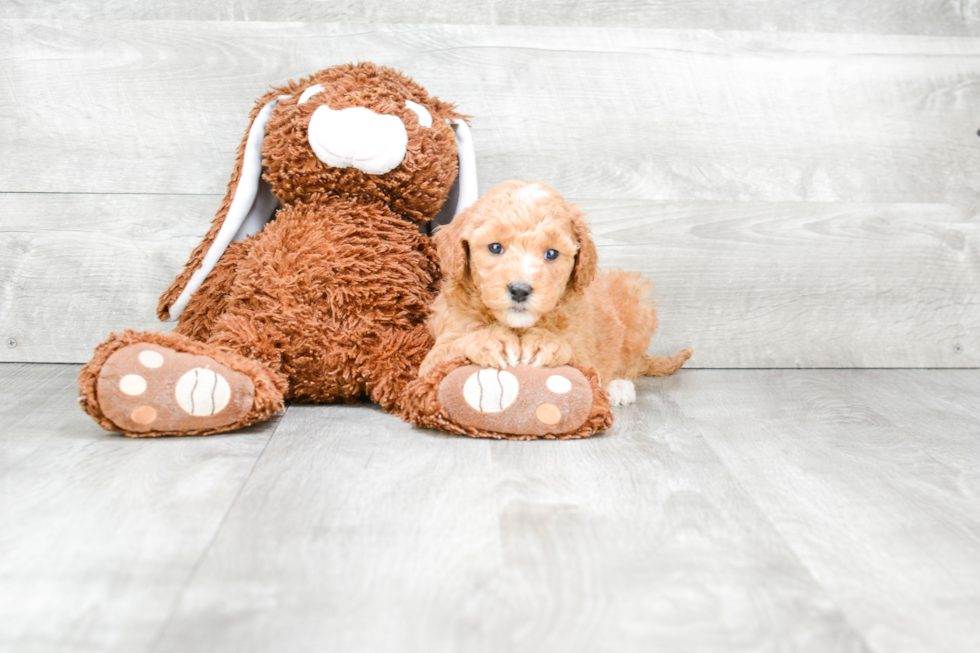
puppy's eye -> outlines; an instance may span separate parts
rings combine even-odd
[[[546,260],[551,261],[556,260],[559,255],[559,251],[552,249],[550,249],[545,252],[544,256]]]
[[[493,243],[488,246],[489,251],[493,254],[498,255],[503,253],[504,249],[500,243]]]

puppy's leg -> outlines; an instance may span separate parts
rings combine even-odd
[[[606,389],[609,396],[610,405],[614,406],[621,405],[629,405],[635,402],[636,398],[635,387],[633,381],[624,379],[613,379],[606,385]]]
[[[519,362],[520,354],[520,339],[508,329],[494,325],[494,326],[467,334],[461,340],[464,355],[473,363],[482,367],[504,368],[510,365],[515,365]]]
[[[539,329],[529,329],[520,340],[521,353],[520,358],[521,363],[539,367],[555,367],[565,365],[571,361],[573,352],[570,344],[556,337],[550,331]]]
[[[482,367],[503,368],[520,364],[520,341],[510,330],[496,326],[461,334],[453,333],[444,333],[438,337],[435,344],[423,361],[419,371],[420,376],[427,374],[439,364],[461,357],[466,357],[473,363]]]

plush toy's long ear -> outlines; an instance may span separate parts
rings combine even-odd
[[[570,212],[572,229],[579,246],[570,282],[571,289],[575,291],[583,290],[592,282],[598,271],[598,259],[596,247],[591,237],[591,232],[587,224],[583,219],[583,214],[573,203],[566,206]]]
[[[438,213],[429,224],[430,230],[442,225],[448,225],[457,216],[474,203],[478,197],[478,191],[476,163],[472,137],[469,127],[462,119],[456,119],[452,125],[457,146],[458,170],[457,176],[450,190],[445,203]]]
[[[275,213],[278,203],[265,182],[261,179],[262,165],[262,144],[265,137],[265,129],[270,115],[280,99],[289,96],[277,96],[273,91],[260,99],[261,107],[254,116],[239,155],[232,181],[229,185],[223,204],[203,242],[195,249],[183,271],[161,298],[157,313],[162,320],[176,320],[187,306],[193,294],[201,285],[213,269],[230,243],[244,238],[262,229]]]

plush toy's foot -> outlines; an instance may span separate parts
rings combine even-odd
[[[121,336],[114,336],[97,350],[92,362],[84,368],[79,380],[82,405],[104,428],[135,436],[208,434],[232,430],[267,418],[282,406],[282,394],[261,364],[220,350],[210,351],[207,345],[173,334],[127,332]]]
[[[595,371],[569,366],[544,368],[522,365],[501,370],[456,363],[441,366],[416,382],[412,389],[408,419],[421,426],[433,427],[471,436],[516,439],[558,438],[563,439],[588,437],[609,427],[613,421],[606,392],[602,389]]]

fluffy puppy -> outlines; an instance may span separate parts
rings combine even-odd
[[[551,188],[539,182],[508,181],[496,187],[435,234],[444,281],[428,323],[436,342],[419,369],[422,375],[437,364],[463,356],[479,366],[500,368],[521,364],[551,367],[573,363],[597,369],[614,406],[635,402],[633,379],[641,375],[664,376],[676,372],[694,351],[687,348],[670,358],[645,354],[657,322],[654,304],[646,299],[653,285],[638,273],[618,271],[598,273],[596,249],[582,213]]]

